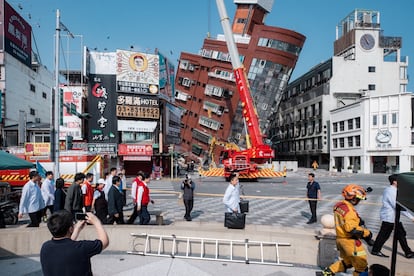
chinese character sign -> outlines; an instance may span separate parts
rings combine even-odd
[[[116,122],[117,122],[115,109],[116,103],[115,80],[115,75],[95,75],[91,74],[90,77],[88,103],[88,110],[91,116],[89,120],[88,138],[91,143],[117,143],[117,127]]]
[[[30,67],[31,65],[31,51],[32,53],[31,44],[31,26],[11,7],[8,3],[4,1],[4,26],[0,26],[4,29],[4,44],[4,50],[24,64]]]
[[[158,55],[147,54],[121,50],[117,50],[116,55],[116,80],[117,84],[116,89],[119,92],[143,94],[158,94],[159,90],[159,59]]]
[[[157,97],[148,95],[144,95],[124,94],[118,93],[117,98],[116,116],[121,117],[140,118],[155,119],[159,119],[159,101]]]

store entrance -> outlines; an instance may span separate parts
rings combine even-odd
[[[373,159],[373,173],[386,173],[386,169],[387,157],[379,156],[374,156]]]

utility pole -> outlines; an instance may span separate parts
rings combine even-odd
[[[55,87],[54,92],[55,90],[54,100],[55,98],[54,107],[54,120],[52,120],[54,124],[53,129],[53,136],[54,136],[52,141],[53,145],[52,144],[54,167],[54,172],[55,178],[60,177],[59,160],[59,146],[60,124],[60,99],[59,76],[59,58],[60,36],[60,12],[57,8],[56,15],[56,22],[55,45]]]

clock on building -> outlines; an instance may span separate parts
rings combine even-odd
[[[366,50],[370,50],[374,48],[375,44],[375,39],[373,35],[367,33],[367,34],[362,35],[360,39],[360,44],[362,48]]]
[[[388,130],[378,130],[378,131],[376,135],[376,141],[379,143],[389,143],[392,137],[392,133]]]

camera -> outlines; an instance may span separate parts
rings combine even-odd
[[[79,221],[80,220],[87,220],[86,215],[85,213],[76,213],[75,216],[75,220]]]

